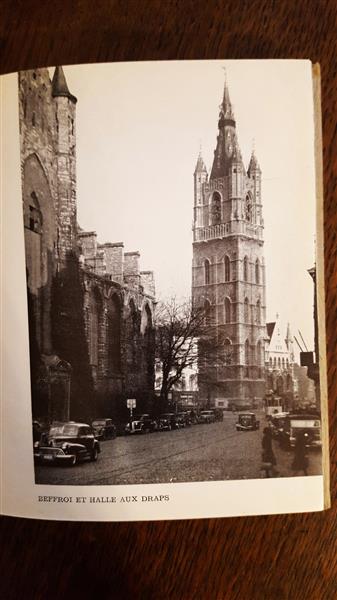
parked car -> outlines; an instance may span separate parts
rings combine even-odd
[[[95,435],[98,440],[114,439],[117,435],[116,431],[116,427],[111,419],[105,418],[103,419],[97,419],[92,422],[92,427]]]
[[[125,433],[129,434],[142,433],[149,433],[154,432],[158,430],[158,426],[156,421],[149,416],[151,415],[145,414],[136,416],[126,424],[125,429]]]
[[[207,423],[212,423],[216,421],[215,415],[213,410],[203,410],[205,411],[201,411],[198,417],[198,423],[202,423],[200,424]]]
[[[290,414],[286,417],[283,430],[280,433],[278,438],[281,446],[285,448],[291,448],[295,447],[297,436],[305,433],[307,440],[306,446],[312,448],[319,448],[322,446],[321,433],[321,421],[318,414],[299,413],[297,414]]]
[[[186,411],[184,412],[177,413],[177,419],[181,420],[183,423],[183,427],[187,427],[192,425],[192,421],[191,416],[189,412]]]
[[[273,415],[269,417],[269,423],[271,430],[273,439],[281,439],[279,438],[283,435],[284,427],[285,429],[286,420],[290,413],[284,412],[280,413],[278,413]]]
[[[238,415],[238,419],[236,425],[236,430],[239,431],[247,431],[258,430],[259,428],[259,422],[256,418],[256,417],[255,413],[251,412],[243,412]]]
[[[160,415],[158,422],[158,426],[159,430],[166,430],[179,429],[180,426],[175,413],[164,413]]]
[[[95,437],[92,428],[88,425],[83,423],[67,422],[65,423],[52,424],[48,432],[46,442],[34,442],[34,459],[40,463],[76,465],[79,461],[87,459],[96,461],[101,450],[99,442]]]

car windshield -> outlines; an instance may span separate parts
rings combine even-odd
[[[56,426],[50,428],[49,434],[52,438],[53,437],[60,435],[65,436],[76,436],[78,432],[78,427],[75,425],[70,424],[66,424],[64,425]]]
[[[95,420],[97,421],[93,421],[92,425],[95,426],[102,426],[106,425],[106,421],[104,420]]]

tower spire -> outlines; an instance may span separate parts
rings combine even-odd
[[[225,76],[223,96],[222,102],[219,107],[219,112],[217,145],[214,154],[214,159],[210,179],[217,179],[228,175],[230,171],[233,162],[242,163],[241,154],[236,133],[236,125],[234,115],[233,107],[230,99],[226,73],[225,71]]]
[[[222,112],[224,119],[229,119],[234,121],[234,116],[233,107],[230,99],[228,87],[227,76],[226,68],[224,67],[223,66],[224,74],[224,87],[222,103],[220,106],[220,115]]]

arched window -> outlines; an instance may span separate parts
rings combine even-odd
[[[36,193],[34,191],[30,194],[29,205],[29,213],[26,219],[26,227],[33,231],[33,232],[41,234],[42,230],[42,216],[41,212],[40,207]]]
[[[272,366],[272,357],[269,358],[269,364],[271,368]]]
[[[292,389],[292,378],[290,374],[288,374],[286,380],[287,391],[291,391]]]
[[[255,283],[258,284],[260,283],[260,264],[259,259],[256,259],[255,266]]]
[[[248,222],[251,222],[252,220],[252,199],[250,195],[251,194],[247,194],[245,202],[245,217]]]
[[[231,321],[231,303],[230,299],[226,297],[225,300],[224,304],[225,312],[225,323],[230,323]]]
[[[278,362],[277,360],[278,364],[279,369],[281,366],[281,359],[282,358],[278,357]]]
[[[127,357],[128,365],[133,371],[137,365],[137,354],[139,339],[138,341],[138,336],[139,332],[138,327],[137,311],[133,298],[129,302],[129,313],[127,321],[127,327],[126,331],[127,335]]]
[[[277,365],[276,357],[274,357],[273,363],[274,365],[274,369]]]
[[[257,300],[256,309],[256,323],[259,324],[261,323],[261,303],[259,299]]]
[[[276,383],[277,392],[279,395],[283,394],[284,388],[284,384],[283,379],[282,377],[278,377]]]
[[[211,216],[211,223],[209,224],[213,225],[217,224],[221,222],[221,197],[219,193],[220,192],[215,191],[212,196],[211,205],[210,218]]]
[[[285,366],[285,360],[283,356],[282,358],[282,367],[284,370]]]
[[[91,365],[97,367],[99,361],[99,357],[98,350],[99,352],[100,330],[99,332],[102,312],[102,301],[99,293],[97,289],[93,289],[95,290],[90,294],[89,303],[89,309],[87,313],[88,323],[89,349],[89,357]]]
[[[248,257],[246,256],[244,257],[243,266],[243,278],[245,282],[248,282]]]
[[[228,256],[226,254],[224,261],[225,278],[225,282],[231,281],[230,280],[230,260]]]
[[[108,301],[107,314],[107,329],[108,337],[107,335],[108,355],[107,359],[108,365],[108,373],[112,374],[120,372],[120,367],[121,335],[121,309],[119,300],[117,296],[113,295]]]
[[[247,297],[246,297],[244,301],[244,320],[247,324],[249,321],[249,301]]]
[[[204,262],[204,275],[205,285],[211,284],[210,283],[210,263],[208,259],[207,258]]]

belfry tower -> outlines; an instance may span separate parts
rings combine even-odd
[[[265,320],[265,267],[263,253],[263,223],[261,197],[261,170],[254,152],[252,152],[247,172],[244,166],[236,132],[236,123],[226,81],[222,101],[220,106],[217,141],[211,173],[209,177],[200,151],[194,174],[193,260],[192,269],[192,298],[194,306],[205,308],[205,321],[213,332],[212,338],[217,352],[210,352],[208,361],[203,355],[199,369],[199,385],[201,398],[214,406],[243,406],[262,398],[265,390],[264,369],[264,348],[266,335]]]

